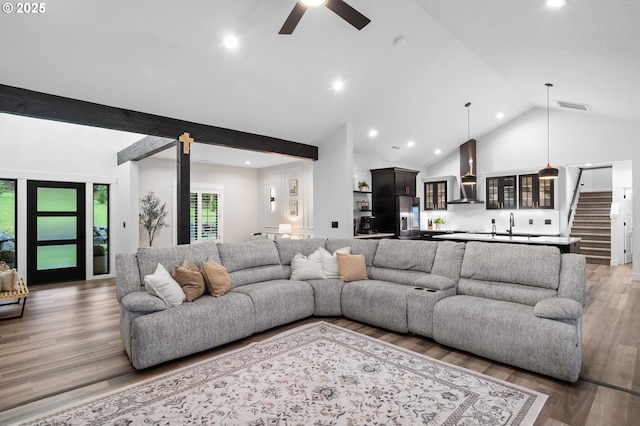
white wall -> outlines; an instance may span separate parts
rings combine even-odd
[[[2,151],[2,161],[0,165],[0,178],[18,179],[18,194],[26,194],[26,180],[39,180],[65,182],[82,182],[88,184],[99,183],[111,185],[111,197],[110,216],[112,228],[119,220],[117,190],[119,173],[116,158],[116,152],[140,139],[141,135],[86,126],[0,113],[0,147]],[[26,222],[27,210],[26,195],[18,199],[17,223],[18,237],[17,245],[18,249],[19,273],[26,277],[27,266],[26,239]],[[110,233],[112,247],[120,247],[119,240],[123,237],[117,232]],[[92,233],[87,233],[87,260],[92,258]],[[87,211],[87,229],[91,229],[93,216],[91,211]],[[114,265],[116,250],[110,250],[110,264]],[[114,267],[108,276],[113,276]]]
[[[319,158],[314,164],[313,173],[314,188],[313,193],[314,215],[314,236],[322,238],[348,238],[353,236],[353,191],[352,187],[353,177],[353,130],[351,124],[346,123],[320,145],[318,154]],[[331,222],[338,222],[338,228],[331,228]]]
[[[561,166],[591,163],[596,164],[614,164],[621,161],[631,160],[633,173],[633,186],[640,187],[640,122],[635,122],[597,116],[588,112],[552,110],[550,118],[550,161],[553,166],[561,168],[561,174],[565,169]],[[481,177],[494,172],[538,170],[543,167],[547,162],[546,144],[547,140],[546,135],[547,124],[546,109],[536,108],[511,121],[495,131],[477,139],[477,172]],[[428,168],[428,175],[458,175],[457,156],[453,155]],[[557,185],[563,192],[557,195],[556,201],[560,200],[560,217],[561,223],[566,221],[566,204],[561,201],[571,196],[567,189],[567,175]],[[634,238],[633,247],[634,257],[638,256],[634,265],[633,279],[640,280],[640,238]],[[640,197],[636,197],[633,208],[635,212],[640,212]],[[614,201],[618,201],[615,194]]]
[[[266,168],[258,170],[258,219],[259,225],[255,232],[277,234],[279,224],[290,223],[294,232],[290,234],[295,237],[313,236],[313,219],[314,215],[313,202],[313,171],[314,163],[310,161],[298,161]],[[290,195],[289,185],[292,180],[297,181],[297,195]],[[297,215],[291,214],[290,207],[292,202],[297,203]],[[271,195],[274,199],[273,204],[269,201]]]
[[[191,162],[191,184],[222,185],[223,189],[223,223],[222,234],[225,242],[244,241],[249,239],[250,234],[259,229],[258,222],[258,216],[257,169],[233,167]],[[152,190],[167,206],[168,214],[166,221],[170,226],[159,231],[154,239],[154,246],[170,246],[175,244],[175,231],[172,226],[175,214],[174,187],[176,180],[176,162],[171,160],[152,158],[148,158],[138,162],[139,172],[139,199]],[[139,246],[148,246],[148,238],[145,233],[136,222],[136,229],[139,233]]]

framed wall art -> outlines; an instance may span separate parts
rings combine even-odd
[[[298,194],[298,180],[296,179],[293,179],[289,180],[289,195],[292,196],[297,196]]]
[[[293,200],[295,201],[289,201],[289,215],[292,216],[298,216],[298,204],[297,200]]]

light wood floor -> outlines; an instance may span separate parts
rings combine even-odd
[[[640,418],[640,283],[631,281],[631,266],[588,265],[587,301],[583,321],[583,365],[581,378],[576,384],[570,384],[494,362],[440,345],[430,339],[391,332],[341,318],[312,318],[268,331],[229,345],[139,372],[133,369],[124,351],[119,335],[119,321],[114,279],[87,281],[34,287],[26,307],[24,318],[0,321],[0,424],[18,421],[63,405],[148,378],[269,337],[282,331],[305,323],[323,320],[406,348],[457,365],[536,390],[550,395],[535,425],[639,425]],[[0,317],[13,315],[16,306],[0,307]]]

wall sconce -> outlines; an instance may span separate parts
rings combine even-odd
[[[282,234],[280,238],[290,238],[289,232],[290,234],[292,231],[292,225],[288,223],[286,224],[279,224],[278,233]]]
[[[273,187],[270,187],[269,190],[269,209],[272,213],[275,209],[275,191]]]

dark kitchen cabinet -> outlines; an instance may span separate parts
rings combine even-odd
[[[379,232],[385,233],[390,232],[394,233],[399,236],[402,226],[402,216],[399,210],[398,203],[398,196],[405,196],[416,197],[416,178],[419,171],[393,167],[393,168],[371,169],[372,181],[372,215],[375,229]],[[416,220],[419,220],[419,205],[418,212]]]
[[[486,179],[486,209],[517,209],[516,188],[516,175],[510,176],[488,177]]]
[[[527,175],[519,175],[519,207],[522,209],[554,209],[554,180],[540,180],[537,174],[531,174]]]
[[[447,210],[447,181],[439,181],[437,182],[424,182],[424,210]]]
[[[385,168],[383,169],[375,169],[371,170],[372,176],[372,190],[374,194],[374,199],[376,193],[380,194],[395,195],[407,195],[415,197],[416,195],[416,177],[419,172],[414,170],[399,168]]]

